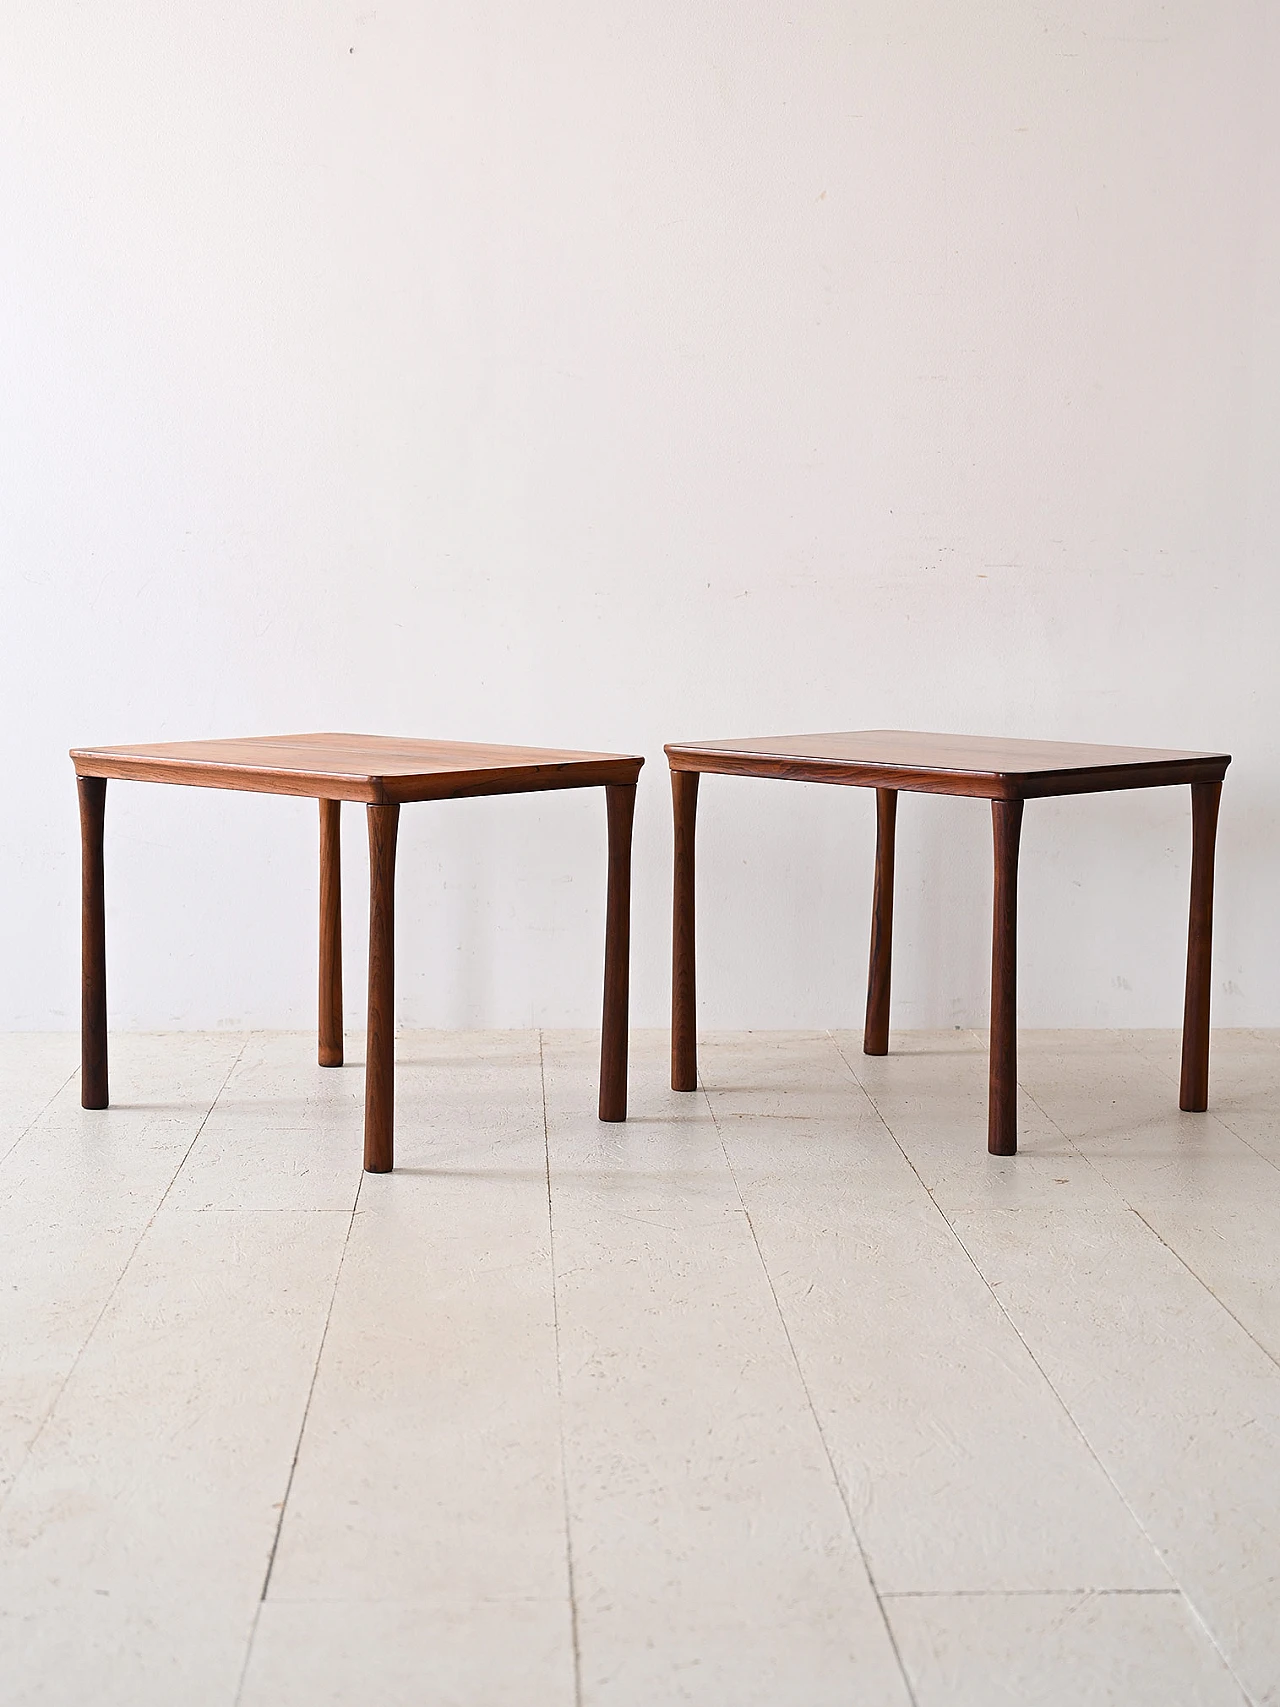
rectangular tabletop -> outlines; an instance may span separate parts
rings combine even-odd
[[[77,775],[169,783],[380,804],[616,784],[633,784],[644,761],[636,756],[335,733],[305,734],[71,749]]]
[[[1004,799],[1021,799],[1063,794],[1221,780],[1230,761],[1229,755],[895,730],[862,731],[672,743],[665,748],[672,769],[805,780]]]

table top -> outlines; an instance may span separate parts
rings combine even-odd
[[[616,784],[633,784],[644,761],[638,756],[337,733],[304,734],[71,749],[76,775],[149,781],[380,804]]]
[[[665,749],[672,769],[829,782],[1006,799],[1221,780],[1231,755],[897,730],[867,730],[795,736],[777,736],[669,744]]]

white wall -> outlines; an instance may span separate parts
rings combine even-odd
[[[1222,821],[1215,1002],[1221,1024],[1280,1023],[1277,542],[1280,538],[1280,53],[1266,0],[738,0],[446,0],[386,3],[8,0],[0,30],[0,647],[0,1026],[71,1026],[77,1017],[78,847],[69,744],[329,728],[640,750],[634,1018],[666,1017],[670,837],[664,739],[888,725],[1232,750]],[[313,1013],[316,812],[311,803],[112,784],[108,843],[113,1023],[132,1026],[308,1025]],[[417,1024],[594,1023],[602,924],[603,802],[592,794],[408,808],[400,837],[400,1017]],[[703,1011],[707,1024],[856,1024],[864,986],[874,802],[864,791],[708,779],[701,808]],[[1032,805],[1023,840],[1022,1017],[1027,1024],[1173,1024],[1179,1020],[1189,829],[1181,790]],[[895,1020],[916,1026],[986,1022],[990,833],[984,804],[909,796],[901,805]],[[363,825],[347,808],[348,998],[361,1010]]]

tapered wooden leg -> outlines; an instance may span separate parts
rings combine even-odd
[[[321,1066],[336,1067],[343,1065],[343,994],[342,973],[340,801],[321,799],[319,803],[320,823],[319,994],[318,1021],[318,1061]]]
[[[1023,802],[992,800],[994,844],[994,892],[989,1085],[989,1124],[988,1147],[991,1154],[1007,1156],[1017,1153],[1017,1050],[1016,1027],[1017,926],[1017,873]]]
[[[620,784],[606,787],[609,854],[599,1104],[599,1118],[603,1121],[625,1121],[627,1108],[630,906],[632,830],[637,786]]]
[[[1180,1106],[1183,1111],[1201,1112],[1207,1109],[1210,1032],[1211,958],[1215,842],[1222,782],[1204,782],[1191,784],[1193,839],[1189,929],[1180,1092]]]
[[[699,772],[672,770],[674,839],[672,998],[672,1089],[694,1092],[697,1088],[695,910],[695,833]]]
[[[877,788],[877,838],[874,895],[864,1045],[864,1054],[882,1056],[888,1054],[889,1034],[895,844],[897,790]]]
[[[394,885],[399,806],[395,804],[367,806],[370,859],[370,899],[364,1169],[377,1174],[393,1169],[394,1053]]]
[[[82,880],[81,1103],[86,1110],[109,1107],[106,975],[104,861],[103,851],[106,778],[77,777],[82,845]]]

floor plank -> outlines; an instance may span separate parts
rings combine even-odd
[[[349,1214],[208,1214],[162,1210],[151,1225],[0,1512],[0,1667],[6,1704],[94,1702],[95,1707],[220,1707],[233,1700],[283,1500],[334,1279],[350,1220]]]
[[[960,1210],[953,1217],[958,1232],[1069,1409],[1240,1679],[1260,1703],[1280,1700],[1280,1622],[1275,1616],[1280,1568],[1280,1478],[1276,1471],[1280,1426],[1280,1370],[1134,1213],[1120,1206],[1112,1210]]]
[[[889,1601],[889,1614],[911,1679],[918,1707],[1088,1707],[1247,1707],[1246,1699],[1181,1594],[1174,1592],[1146,1594],[1035,1594],[901,1597]]]
[[[512,1655],[480,1632],[506,1608],[528,1640],[527,1698],[553,1707],[573,1700],[572,1623],[569,1606],[539,1048],[536,1034],[411,1034],[398,1040],[396,1173],[364,1177],[262,1618],[244,1683],[246,1700],[269,1699],[279,1672],[280,1631],[316,1624],[328,1605],[417,1604],[415,1652],[441,1645],[458,1699],[503,1699],[511,1676]],[[469,1606],[482,1618],[472,1641],[460,1645],[457,1629]]]
[[[822,1426],[848,1494],[877,1585],[885,1592],[1170,1587],[1169,1576],[909,1163],[914,1132],[894,1115],[893,1135],[852,1078],[830,1037],[713,1040],[704,1048],[702,1073]],[[781,1081],[830,1087],[812,1119],[770,1113],[778,1104],[758,1073],[761,1057],[773,1057]],[[984,1170],[986,1150],[971,1154],[974,1173]]]
[[[626,1126],[601,1127],[591,1106],[596,1064],[592,1041],[547,1035],[546,1078],[569,1493],[584,1707],[636,1707],[656,1701],[749,1707],[793,1699],[815,1707],[845,1702],[908,1703],[894,1653],[715,1127],[702,1101],[663,1089],[667,1036],[636,1039],[632,1117]]]
[[[123,1037],[114,1040],[116,1083],[125,1102],[102,1112],[80,1109],[78,1077],[66,1081],[0,1163],[0,1248],[4,1263],[0,1298],[0,1499],[13,1481],[150,1220],[171,1187],[243,1046],[243,1038],[222,1035],[214,1037]],[[35,1073],[41,1096],[51,1081],[43,1061]],[[54,1051],[56,1075],[64,1061]]]

